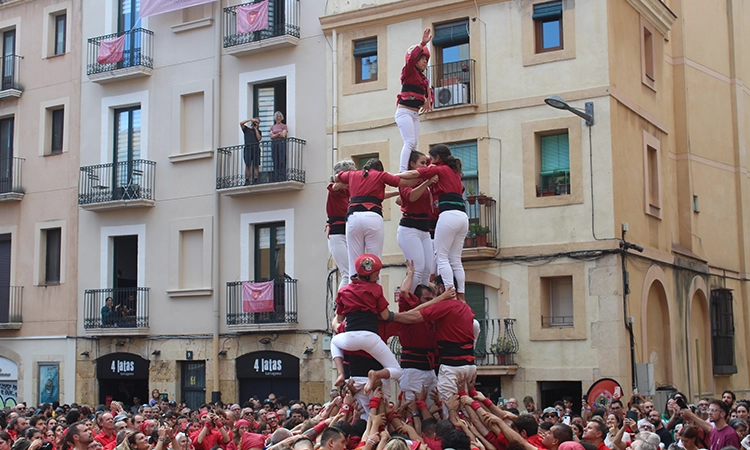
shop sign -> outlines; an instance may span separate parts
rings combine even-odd
[[[265,351],[247,354],[237,359],[238,376],[242,378],[278,378],[293,379],[299,377],[299,359],[289,354],[278,352]]]
[[[148,379],[148,370],[149,362],[137,355],[128,353],[112,353],[114,354],[104,355],[97,360],[97,375],[99,379],[119,379],[123,378],[142,379]]]

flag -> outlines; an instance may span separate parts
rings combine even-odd
[[[141,0],[140,11],[139,17],[141,18],[164,13],[211,2],[216,0]]]
[[[123,53],[126,34],[121,36],[113,39],[101,41],[97,61],[100,64],[112,64],[117,63],[123,60]]]
[[[242,296],[243,312],[247,313],[274,312],[274,281],[268,281],[259,283],[247,282],[242,282]]]
[[[263,0],[263,1],[250,5],[239,6],[237,9],[237,29],[238,33],[246,33],[263,30],[268,28],[268,0]]]

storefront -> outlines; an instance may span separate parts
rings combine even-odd
[[[149,361],[137,355],[129,353],[114,353],[105,355],[97,359],[97,376],[99,383],[99,403],[108,404],[114,400],[121,401],[128,405],[132,405],[132,400],[134,396],[144,400],[150,398],[149,391]]]
[[[18,403],[18,365],[10,359],[4,357],[0,357],[0,408],[13,407]]]
[[[255,396],[262,401],[267,397],[269,393],[274,393],[278,399],[283,396],[290,400],[300,399],[300,373],[299,358],[289,354],[270,351],[263,351],[246,354],[236,359],[236,367],[240,388],[240,404]]]

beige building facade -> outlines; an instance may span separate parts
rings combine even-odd
[[[79,149],[80,74],[81,54],[76,42],[80,39],[80,28],[76,25],[81,13],[81,1],[8,1],[0,5],[0,34],[2,38],[2,76],[0,80],[0,381],[2,406],[13,406],[21,400],[35,405],[40,402],[72,402],[75,398],[76,306],[77,292],[78,214],[76,204]]]
[[[746,26],[750,13],[742,2],[697,2],[646,0],[419,1],[330,2],[320,24],[332,44],[327,53],[328,141],[334,159],[380,157],[387,171],[397,172],[402,140],[393,118],[405,48],[418,43],[425,28],[432,28],[431,57],[427,73],[434,91],[435,110],[421,114],[418,149],[425,154],[433,144],[445,143],[463,160],[470,228],[462,254],[467,275],[467,299],[484,329],[477,347],[480,385],[507,398],[531,395],[544,407],[567,394],[577,400],[600,378],[616,379],[627,399],[636,385],[643,394],[656,395],[655,387],[668,386],[696,397],[718,395],[725,389],[747,390],[748,364],[745,356],[748,288],[747,229],[748,170],[746,155],[749,92],[743,81],[748,63],[739,49],[747,43]],[[384,288],[391,293],[403,277],[403,257],[395,239],[399,216],[396,204],[384,207],[386,230]],[[592,117],[592,121],[547,106],[544,100],[554,94]]]

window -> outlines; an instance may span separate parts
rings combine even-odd
[[[0,194],[8,192],[12,192],[17,183],[13,183],[15,165],[14,164],[14,117],[0,119]]]
[[[465,288],[465,300],[475,314],[475,319],[480,323],[480,334],[475,345],[477,356],[483,355],[486,351],[488,330],[487,329],[487,299],[485,296],[484,284],[466,283]]]
[[[63,152],[64,109],[60,108],[51,111],[51,128],[50,149],[49,154],[59,154]]]
[[[378,77],[377,37],[354,42],[353,54],[355,61],[355,82],[358,83],[377,81]]]
[[[656,217],[661,218],[660,163],[660,142],[656,137],[645,131],[643,132],[644,164],[644,209],[645,213]]]
[[[256,244],[255,255],[255,281],[259,281],[278,280],[283,282],[285,274],[285,226],[284,222],[276,222],[278,223],[256,225],[255,230],[255,240]]]
[[[464,198],[468,195],[474,195],[479,192],[478,171],[478,163],[477,144],[475,140],[470,142],[446,144],[454,157],[461,159],[462,165],[462,183],[464,186]]]
[[[373,159],[379,159],[379,154],[370,154],[368,155],[363,155],[355,156],[354,155],[353,160],[355,163],[357,168],[361,170],[365,164],[369,161]]]
[[[270,128],[275,124],[274,113],[279,110],[284,116],[286,124],[287,101],[286,80],[273,81],[275,82],[254,85],[254,93],[253,116],[260,119],[260,129],[263,141],[267,143],[271,143],[270,134]],[[260,178],[272,181],[287,181],[286,160],[286,152],[275,153],[272,145],[261,143],[261,155]],[[288,134],[288,138],[293,136]]]
[[[539,145],[541,169],[539,173],[539,183],[537,186],[537,197],[561,195],[570,195],[570,169],[569,146],[569,137],[567,132],[556,134],[539,136],[540,141]]]
[[[641,28],[641,53],[642,83],[654,90],[656,90],[656,74],[655,70],[656,62],[655,47],[656,31],[651,23],[641,16],[640,22]]]
[[[15,67],[16,63],[15,50],[15,29],[14,29],[3,32],[2,38],[2,61],[1,84],[0,89],[3,90],[12,89],[16,87],[15,78]]]
[[[45,266],[44,284],[56,284],[60,283],[61,245],[61,228],[52,228],[50,229],[43,230],[45,247]]]
[[[56,55],[64,54],[66,50],[66,34],[67,14],[63,13],[55,16],[55,24],[54,45],[53,54]]]
[[[716,375],[737,373],[737,369],[734,359],[734,333],[733,310],[733,295],[731,290],[727,289],[713,289],[711,293],[710,307],[712,340],[713,366],[713,373]]]
[[[116,184],[115,199],[137,198],[136,186],[140,184],[140,179],[143,174],[143,167],[137,167],[136,161],[140,159],[141,139],[141,110],[140,106],[118,109],[114,110],[114,136],[113,163],[113,174]]]
[[[470,32],[468,19],[456,22],[436,25],[432,43],[435,48],[433,58],[435,63],[430,69],[431,82],[435,88],[435,108],[460,105],[470,103],[472,72],[472,61],[470,57],[470,48],[469,44]]]
[[[573,282],[572,277],[568,276],[563,277],[541,277],[541,287],[540,285],[542,306],[542,327],[574,327],[573,298]]]
[[[545,3],[534,5],[533,18],[535,29],[535,41],[536,53],[541,53],[563,49],[563,25],[562,21],[563,15],[562,1],[557,1],[553,2]]]

